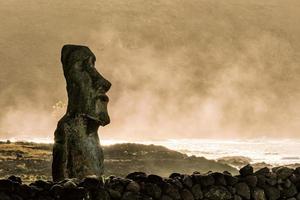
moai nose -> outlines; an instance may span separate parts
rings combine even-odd
[[[104,91],[107,92],[108,92],[111,87],[111,83],[109,81],[102,77],[100,85],[102,89],[103,88]]]

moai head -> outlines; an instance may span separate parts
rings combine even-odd
[[[93,120],[98,123],[98,125],[104,126],[110,123],[110,120],[107,109],[107,105],[109,100],[106,93],[111,87],[111,83],[107,80],[96,70],[95,65],[96,57],[89,48],[85,46],[71,45],[65,45],[62,49],[61,56],[61,60],[63,67],[64,74],[67,84],[68,99],[68,103],[67,114],[70,116],[77,116],[81,115]]]

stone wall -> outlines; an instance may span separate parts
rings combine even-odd
[[[292,200],[300,200],[300,168],[293,169],[285,167],[279,167],[271,169],[263,168],[253,173],[252,166],[248,165],[240,169],[240,175],[233,176],[227,172],[220,173],[216,172],[210,172],[203,174],[196,172],[190,175],[175,173],[171,174],[167,179],[156,175],[148,175],[142,172],[135,172],[130,174],[125,178],[111,176],[100,180],[92,177],[88,177],[82,180],[74,179],[70,179],[55,183],[48,181],[39,180],[28,185],[22,184],[22,180],[18,177],[12,176],[4,180],[0,180],[0,200],[20,200],[24,199],[51,200],[57,199],[74,200],[88,199],[103,200],[115,200],[119,199],[126,200],[149,200],[153,199],[170,200],[195,200],[199,199],[208,200],[241,200],[245,199],[250,200],[279,200],[283,199]]]

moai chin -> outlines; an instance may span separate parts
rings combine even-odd
[[[106,92],[111,88],[111,83],[107,80],[96,70],[95,65],[96,57],[88,47],[76,45],[66,45],[62,47],[61,56],[61,60],[66,81],[68,97],[68,105],[66,113],[59,121],[55,133],[55,141],[53,149],[52,175],[54,181],[59,181],[67,178],[71,178],[75,177],[80,179],[90,175],[95,175],[99,177],[103,174],[104,170],[103,166],[104,162],[103,152],[99,142],[98,131],[99,126],[104,126],[110,123],[110,120],[107,109],[108,99]]]

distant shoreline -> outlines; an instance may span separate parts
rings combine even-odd
[[[235,139],[231,140],[213,139],[175,139],[143,141],[116,140],[110,139],[111,140],[101,139],[100,141],[101,145],[105,146],[128,143],[149,145],[152,144],[166,147],[167,148],[191,156],[204,157],[211,160],[221,160],[230,158],[233,162],[232,166],[238,167],[243,164],[248,164],[246,163],[272,166],[287,165],[292,165],[296,163],[300,163],[300,156],[296,153],[300,151],[300,140],[294,139],[282,139],[280,140],[276,139],[259,138],[255,139]],[[52,144],[52,139],[47,138],[41,139],[36,138],[29,140],[20,140],[21,141],[43,144]],[[242,163],[237,165],[233,164],[240,158]],[[11,138],[11,142],[18,142],[19,140],[15,138]],[[4,138],[2,141],[6,141]],[[242,162],[246,160],[248,162]]]

